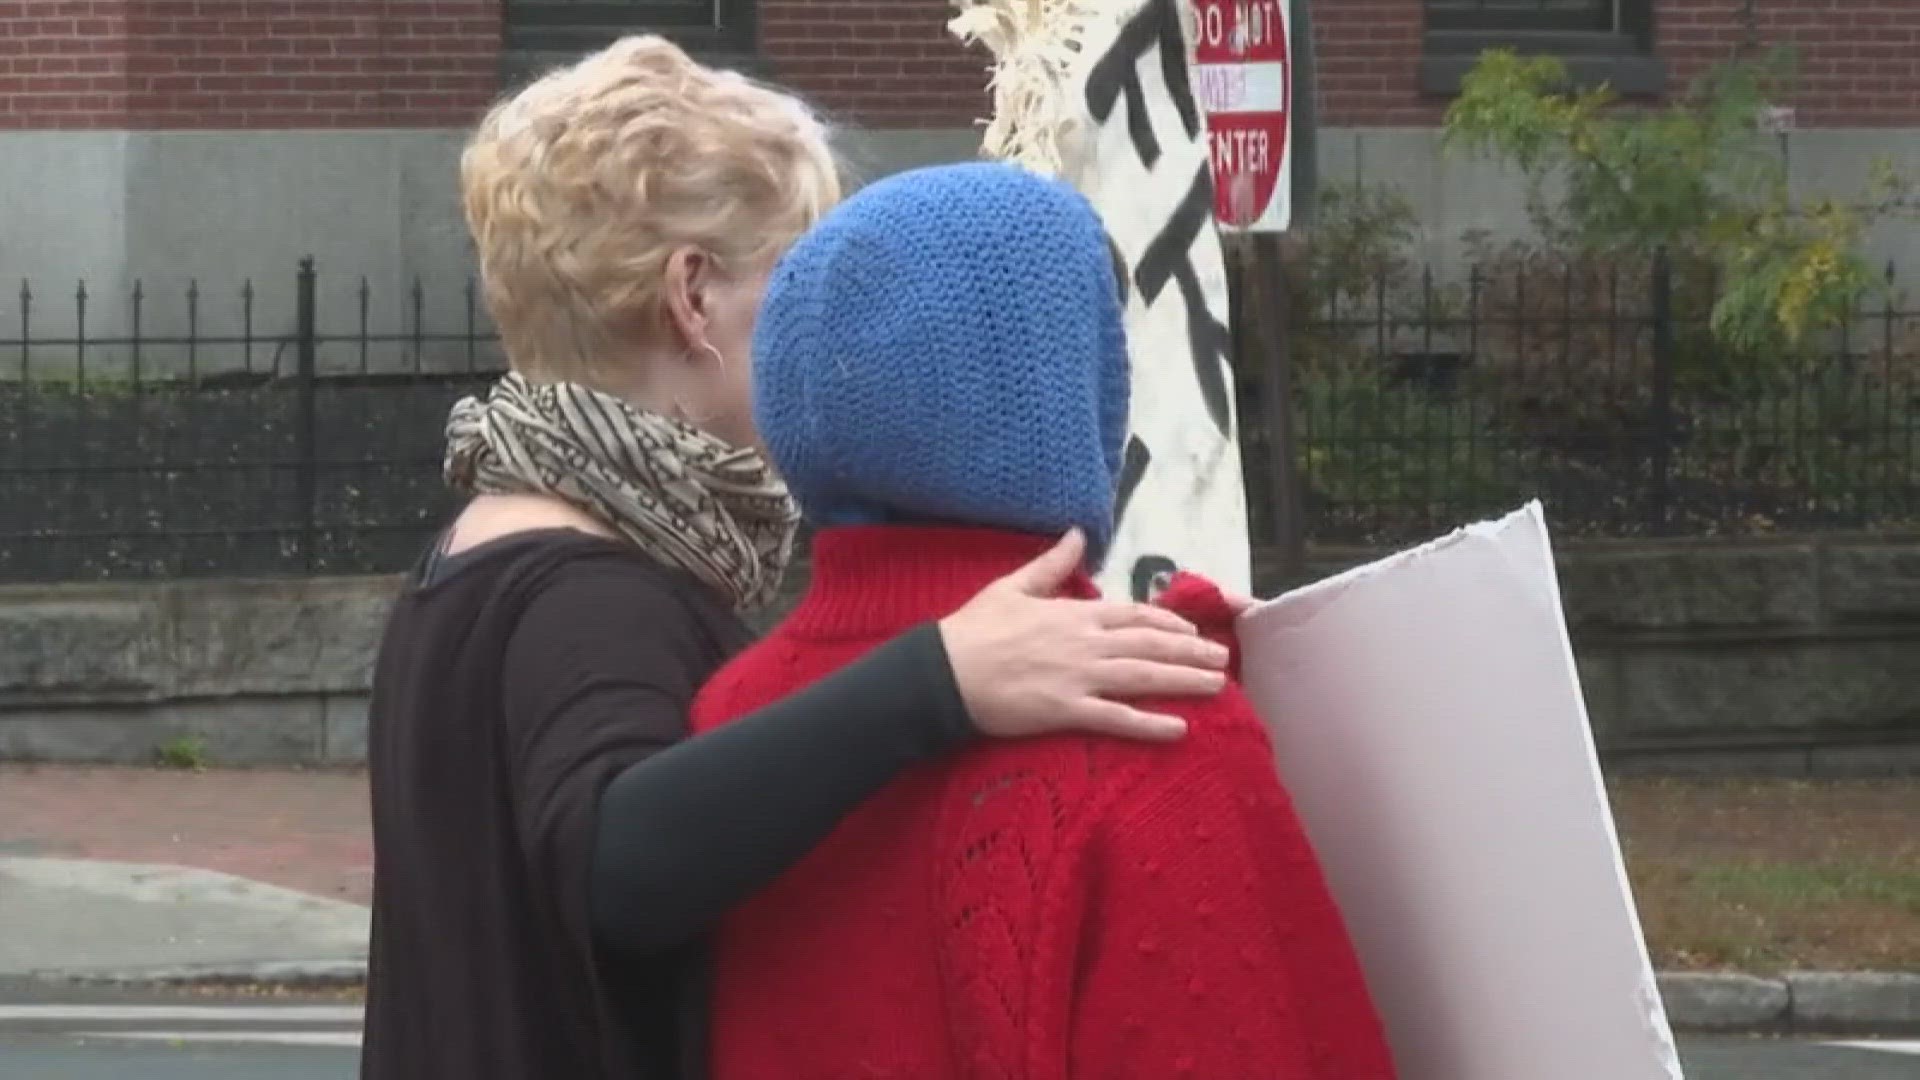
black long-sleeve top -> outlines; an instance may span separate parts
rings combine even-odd
[[[556,529],[518,535],[425,563],[395,608],[379,653],[369,731],[377,876],[363,1071],[364,1078],[696,1078],[703,1074],[706,973],[701,936],[722,913],[798,859],[850,809],[908,765],[962,744],[972,732],[936,627],[923,625],[801,693],[709,735],[687,739],[687,709],[704,679],[748,640],[749,631],[712,591],[621,544]]]

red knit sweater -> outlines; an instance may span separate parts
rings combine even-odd
[[[1132,1078],[1143,1080],[1383,1080],[1393,1070],[1353,952],[1309,844],[1277,779],[1264,729],[1236,687],[1213,699],[1154,703],[1189,720],[1188,738],[1164,747],[1079,736],[987,744],[901,777],[854,812],[802,863],[726,919],[717,937],[711,1044],[712,1080],[1044,1080]],[[986,584],[1041,552],[1045,540],[991,530],[876,526],[825,531],[815,539],[811,590],[782,626],[715,676],[695,706],[695,727],[708,729],[795,691],[913,625],[949,614]],[[1072,595],[1095,596],[1090,581],[1074,581]]]

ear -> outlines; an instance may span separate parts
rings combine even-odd
[[[697,351],[707,342],[710,311],[708,292],[713,274],[712,258],[704,252],[694,247],[682,247],[672,253],[665,268],[665,305],[667,318],[675,334],[689,352]]]

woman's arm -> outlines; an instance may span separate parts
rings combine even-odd
[[[681,742],[630,767],[611,783],[601,801],[594,859],[592,906],[594,931],[602,942],[628,949],[657,949],[683,942],[794,863],[836,826],[841,817],[908,766],[959,746],[974,736],[936,628],[930,624],[913,630],[812,686],[730,724]]]
[[[797,860],[850,809],[908,765],[959,745],[974,735],[935,626],[914,629],[818,684],[722,729],[686,739],[688,708],[708,665],[690,609],[653,571],[620,558],[576,562],[528,603],[508,647],[503,675],[512,797],[524,851],[541,878],[556,885],[561,917],[597,945],[652,951],[682,944],[708,927],[715,918]]]
[[[1090,729],[1148,739],[1178,737],[1184,723],[1112,699],[1149,694],[1213,694],[1221,684],[1225,650],[1199,638],[1185,619],[1139,604],[1045,599],[1078,564],[1080,538],[1070,535],[1056,550],[989,588],[941,624],[911,631],[819,684],[713,732],[685,740],[688,708],[706,671],[685,624],[683,607],[646,568],[611,559],[552,583],[524,612],[506,658],[507,715],[512,739],[509,782],[527,858],[558,892],[561,915],[594,942],[629,949],[661,949],[685,942],[795,861],[829,832],[839,818],[907,766],[959,745],[978,731],[998,738]]]

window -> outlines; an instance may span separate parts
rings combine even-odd
[[[1664,90],[1664,68],[1653,55],[1652,20],[1654,0],[1425,0],[1426,40],[1421,79],[1425,92],[1449,95],[1457,92],[1460,80],[1483,49],[1504,46],[1532,53],[1551,53],[1564,58],[1575,80],[1584,84],[1607,83],[1624,95],[1652,95]]]
[[[655,31],[674,39],[690,52],[708,61],[738,59],[755,51],[752,0],[505,0],[504,12],[508,50],[579,53],[601,47],[626,34]]]
[[[1491,34],[1537,32],[1615,32],[1619,30],[1617,4],[1612,0],[1431,0],[1427,5],[1429,30],[1475,31]]]

